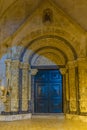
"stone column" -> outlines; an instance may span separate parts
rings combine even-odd
[[[20,62],[17,60],[13,60],[11,66],[11,85],[12,89],[11,94],[11,111],[14,112],[18,112],[19,104],[19,68]]]
[[[85,58],[81,58],[79,59],[78,60],[78,65],[79,79],[79,104],[80,106],[79,105],[80,110],[80,114],[86,114],[87,116],[87,59]]]
[[[70,101],[70,97],[69,94],[70,96],[69,89],[69,77],[68,68],[66,71],[65,78],[66,83],[65,81],[66,91],[66,113],[69,113],[70,111],[70,106],[69,105]]]
[[[11,59],[7,59],[5,62],[6,66],[6,87],[7,91],[9,89],[11,89]],[[6,94],[6,99],[7,97],[5,104],[5,112],[10,112],[11,110],[11,93],[9,93],[8,97]]]
[[[11,59],[7,59],[5,62],[6,66],[6,87],[11,86]]]
[[[69,79],[69,90],[70,96],[69,94],[70,101],[69,105],[70,109],[70,113],[76,113],[77,109],[77,108],[76,104],[77,106],[76,101],[77,97],[76,92],[77,91],[76,86],[75,73],[75,67],[76,65],[74,61],[73,62],[69,62],[68,65]]]
[[[63,112],[66,113],[66,74],[65,76],[66,72],[66,68],[60,68],[60,71],[63,77],[63,81],[61,82],[63,82],[62,87],[63,85]]]
[[[23,73],[22,78],[22,111],[28,111],[28,103],[29,89],[29,64],[25,63],[23,63],[22,66],[22,75]]]
[[[38,70],[36,69],[31,69],[30,82],[31,87],[30,85],[29,89],[30,87],[29,92],[30,92],[29,95],[29,102],[30,100],[32,104],[32,107],[30,103],[30,105],[31,111],[34,112],[34,76],[37,74]],[[32,84],[31,83],[32,81]],[[32,93],[31,94],[31,92],[32,92]],[[31,101],[31,100],[32,100],[33,101]]]

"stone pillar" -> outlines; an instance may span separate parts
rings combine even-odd
[[[11,59],[7,59],[5,62],[6,66],[6,87],[7,91],[9,89],[11,89]],[[5,112],[10,112],[11,110],[11,93],[8,94],[10,95],[5,95],[7,99],[6,98],[5,107]]]
[[[77,91],[76,86],[75,73],[75,69],[76,65],[74,61],[73,62],[69,62],[68,65],[69,79],[69,91],[70,95],[69,96],[70,100],[69,105],[70,109],[70,113],[76,113],[77,109],[76,98],[77,100],[77,94],[76,96],[77,92],[76,94]]]
[[[11,66],[11,85],[12,89],[11,94],[11,111],[14,112],[18,112],[19,106],[19,68],[20,62],[17,60],[13,60]]]
[[[30,88],[29,93],[30,91],[29,96],[29,98],[32,103],[32,106],[29,107],[33,110],[31,111],[34,112],[34,76],[37,74],[38,70],[36,69],[31,69],[30,84],[31,85]],[[32,97],[32,102],[31,100]],[[32,79],[31,77],[32,75]],[[32,81],[32,85],[31,83]],[[32,92],[32,93],[31,94],[31,92]],[[30,105],[31,105],[31,104],[30,103]]]
[[[22,66],[22,75],[23,73],[22,78],[22,111],[28,111],[28,103],[29,89],[29,64],[25,63],[23,63]]]
[[[62,87],[63,85],[63,112],[66,113],[66,74],[65,76],[66,72],[66,68],[60,68],[60,71],[63,77],[63,81],[61,82],[63,82]]]
[[[78,65],[79,79],[79,102],[80,114],[86,114],[87,116],[87,59],[85,58],[82,58],[78,59]]]
[[[5,62],[6,66],[6,87],[11,86],[11,59],[7,59]]]
[[[69,89],[69,77],[68,68],[66,71],[65,78],[66,83],[65,81],[66,91],[66,113],[69,113],[70,112],[70,108],[69,105],[70,101],[69,94],[70,96]]]

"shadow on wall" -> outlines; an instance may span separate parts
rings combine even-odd
[[[11,48],[8,48],[8,50],[6,54],[2,56],[2,58],[0,60],[0,89],[1,87],[5,88],[4,87],[7,89],[9,87],[8,82],[8,77],[6,77],[6,70],[7,70],[5,62],[7,59],[11,59],[11,61],[13,61],[17,60],[21,62],[22,63],[26,63],[30,65],[30,67],[35,66],[45,66],[43,67],[47,66],[51,66],[49,65],[53,66],[57,64],[53,61],[55,58],[52,54],[50,54],[52,53],[47,51],[45,56],[42,56],[45,54],[41,53],[43,54],[37,54],[32,51],[33,50],[26,49],[24,47],[20,46],[15,46]],[[2,101],[1,99],[0,101],[0,113],[5,110],[5,106]],[[15,70],[15,68],[13,69],[10,68],[12,67],[9,68],[11,72],[11,78]],[[0,98],[2,95],[2,91],[0,91]],[[22,55],[22,52],[24,52],[25,49],[25,51],[24,55]],[[57,59],[58,61],[58,56]]]
[[[5,63],[6,59],[17,60],[21,61],[22,62],[30,64],[32,66],[40,66],[45,65],[43,66],[52,65],[56,65],[56,61],[58,60],[58,56],[57,59],[53,54],[52,56],[51,50],[52,52],[51,48],[48,52],[47,49],[44,55],[44,53],[39,54],[35,54],[32,50],[27,49],[22,46],[13,46],[12,48],[8,48],[7,53],[3,55],[1,59],[0,60],[0,86],[4,86],[5,87],[7,86],[6,81],[6,65]],[[24,52],[23,56],[22,53],[22,52]]]

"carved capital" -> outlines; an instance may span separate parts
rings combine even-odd
[[[22,68],[25,69],[29,69],[29,64],[27,63],[22,63]]]
[[[77,67],[77,61],[73,60],[75,61],[70,61],[67,63],[67,67],[70,69]]]
[[[10,65],[12,60],[10,59],[6,59],[5,62],[6,65],[10,63]]]
[[[59,69],[62,75],[64,75],[66,73],[67,69],[65,68],[61,68]]]
[[[38,69],[31,69],[31,73],[32,75],[36,75],[38,71]]]
[[[19,68],[20,66],[20,61],[18,60],[14,60],[11,62],[11,66],[15,68]]]

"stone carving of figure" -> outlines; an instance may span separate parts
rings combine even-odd
[[[0,88],[1,93],[1,97],[0,98],[4,104],[5,106],[5,111],[8,112],[10,111],[10,98],[11,88],[10,87],[4,88],[6,87],[2,86]]]
[[[45,9],[43,13],[43,23],[49,23],[47,22],[51,23],[53,19],[53,17],[52,10],[48,8],[49,9]]]

